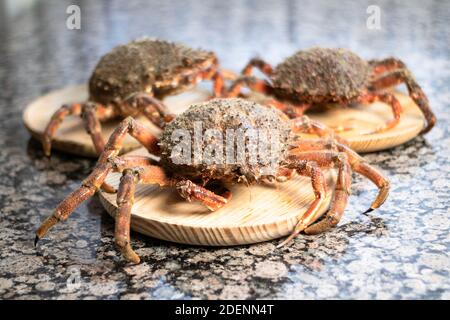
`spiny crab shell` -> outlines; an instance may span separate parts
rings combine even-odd
[[[277,96],[288,98],[296,97],[300,101],[307,101],[313,103],[324,103],[333,102],[350,101],[358,96],[368,83],[370,71],[370,67],[367,62],[354,53],[346,49],[314,48],[300,51],[288,58],[274,69],[271,79]]]
[[[195,128],[196,124],[201,123],[202,140],[199,146],[199,150],[204,150],[215,143],[215,136],[207,137],[206,131],[212,129],[222,133],[225,140],[227,130],[232,129],[235,133],[240,129],[244,131],[249,130],[261,130],[268,133],[267,141],[277,141],[279,147],[275,153],[271,155],[270,161],[276,169],[284,160],[290,143],[293,139],[290,124],[285,114],[276,109],[265,106],[243,99],[236,98],[234,99],[214,99],[203,103],[193,104],[173,121],[165,127],[160,141],[161,155],[161,163],[167,172],[197,180],[205,181],[212,180],[232,181],[254,183],[266,175],[263,169],[267,163],[251,163],[248,158],[243,162],[216,164],[218,163],[208,164],[203,161],[196,163],[192,157],[190,164],[180,164],[179,154],[172,152],[179,142],[173,137],[177,130],[182,129],[189,133],[192,140],[188,141],[194,146]],[[246,140],[246,155],[255,150],[251,140]],[[223,155],[227,154],[224,140],[223,143]],[[236,154],[235,144],[232,144],[233,153]]]
[[[196,81],[191,77],[197,75],[196,71],[207,69],[217,63],[217,59],[214,53],[198,49],[193,49],[182,44],[160,40],[142,38],[114,48],[100,59],[89,81],[90,100],[105,104],[112,102],[119,102],[136,93],[150,93],[159,98],[182,91],[187,87],[193,85]]]

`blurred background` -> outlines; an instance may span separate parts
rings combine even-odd
[[[399,56],[410,64],[433,62],[424,72],[433,72],[443,66],[435,64],[435,58],[445,58],[450,40],[450,28],[435,28],[441,24],[448,23],[450,2],[446,1],[381,1],[377,0],[361,1],[329,1],[321,0],[299,1],[282,0],[278,1],[238,0],[226,1],[218,0],[206,1],[202,0],[126,1],[106,0],[86,1],[2,0],[0,4],[2,31],[1,41],[2,55],[15,54],[39,55],[44,68],[40,76],[47,78],[58,75],[58,80],[64,83],[85,81],[100,56],[116,45],[145,35],[178,41],[216,51],[225,67],[240,70],[251,56],[260,55],[274,64],[297,50],[313,46],[347,47],[367,58],[379,58],[389,55]],[[70,30],[65,25],[70,15],[65,10],[71,5],[76,5],[81,9],[80,29]],[[368,21],[373,15],[374,6],[378,8],[380,16],[378,28],[368,27]],[[26,64],[30,57],[9,72],[26,72],[30,66]],[[75,75],[70,72],[72,66],[80,70]]]

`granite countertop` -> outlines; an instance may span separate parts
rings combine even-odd
[[[450,101],[450,30],[448,26],[450,3],[442,1],[401,1],[341,1],[334,3],[323,1],[275,1],[271,2],[185,1],[50,1],[42,1],[14,16],[7,16],[3,9],[0,18],[0,132],[0,299],[122,299],[273,298],[446,299],[450,299],[450,131],[449,105]],[[247,246],[215,248],[180,245],[132,234],[133,245],[144,261],[139,265],[127,265],[116,251],[113,241],[113,222],[96,197],[82,205],[69,220],[55,228],[36,250],[33,245],[34,230],[64,196],[76,187],[92,168],[95,161],[55,152],[50,160],[44,157],[39,144],[30,138],[21,121],[21,112],[32,99],[52,90],[86,81],[99,57],[115,45],[143,35],[149,35],[178,41],[216,51],[224,67],[238,71],[255,54],[275,64],[298,49],[313,46],[347,47],[367,58],[379,58],[394,55],[406,61],[427,94],[438,119],[437,126],[428,134],[392,150],[365,155],[366,159],[383,170],[392,182],[392,192],[386,204],[368,217],[361,214],[377,192],[370,183],[358,177],[354,181],[349,206],[338,228],[321,236],[299,236],[293,245],[275,250],[276,241]],[[73,3],[81,4],[81,30],[67,30],[66,25],[66,7]],[[381,10],[381,30],[366,28],[367,6],[377,4]]]

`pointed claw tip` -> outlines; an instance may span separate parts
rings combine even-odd
[[[125,256],[125,259],[129,262],[133,264],[140,264],[141,260],[140,257],[133,252],[134,253],[127,256]]]
[[[49,141],[48,141],[44,138],[42,141],[42,145],[43,151],[45,156],[49,157],[51,153],[51,145]]]
[[[374,208],[370,208],[364,212],[362,213],[365,215],[366,215],[374,210]]]
[[[34,246],[36,247],[38,242],[40,239],[38,235],[36,235],[34,241]]]
[[[280,242],[276,247],[276,249],[278,249],[284,246],[288,243],[292,241],[291,240],[294,238],[292,237],[288,237],[288,238]]]
[[[290,242],[304,230],[304,226],[302,227],[297,229],[283,241],[275,247],[278,248],[279,248],[285,245]]]

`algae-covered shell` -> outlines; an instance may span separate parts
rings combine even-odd
[[[276,109],[264,106],[244,99],[235,98],[233,99],[214,99],[203,103],[193,104],[186,111],[165,127],[160,143],[161,151],[161,162],[166,171],[177,175],[199,180],[207,181],[212,179],[245,181],[251,183],[268,174],[266,170],[269,162],[276,169],[285,156],[291,136],[290,126],[285,115]],[[237,154],[239,132],[252,133],[256,132],[266,134],[262,140],[266,142],[276,142],[278,147],[270,150],[277,151],[270,154],[270,161],[263,163],[259,159],[257,163],[252,163],[248,156],[255,150],[250,139],[246,140],[245,148],[247,157],[245,161],[238,161]],[[217,143],[222,143],[220,148],[224,162],[206,163],[205,157],[199,161],[194,160],[194,151],[199,150],[202,154]],[[181,160],[185,155],[180,154],[176,149],[182,139],[176,139],[184,132],[189,140],[182,140],[192,147],[188,158],[190,163]],[[226,131],[236,134],[230,148],[230,141]],[[230,162],[228,156],[231,149],[235,163]],[[219,132],[223,136],[210,135],[211,132]],[[201,138],[200,142],[194,140],[200,134]]]
[[[346,49],[314,48],[297,52],[276,67],[271,77],[275,91],[279,96],[286,97],[291,97],[295,96],[300,100],[313,103],[347,101],[358,96],[367,85],[370,69],[368,63],[352,52]]]
[[[215,55],[211,52],[191,48],[181,44],[167,41],[142,38],[116,47],[102,57],[95,68],[89,81],[89,88],[91,100],[103,103],[108,103],[114,101],[120,101],[135,93],[146,92],[150,93],[154,88],[155,83],[171,79],[183,73],[192,69],[210,59],[215,59]]]

